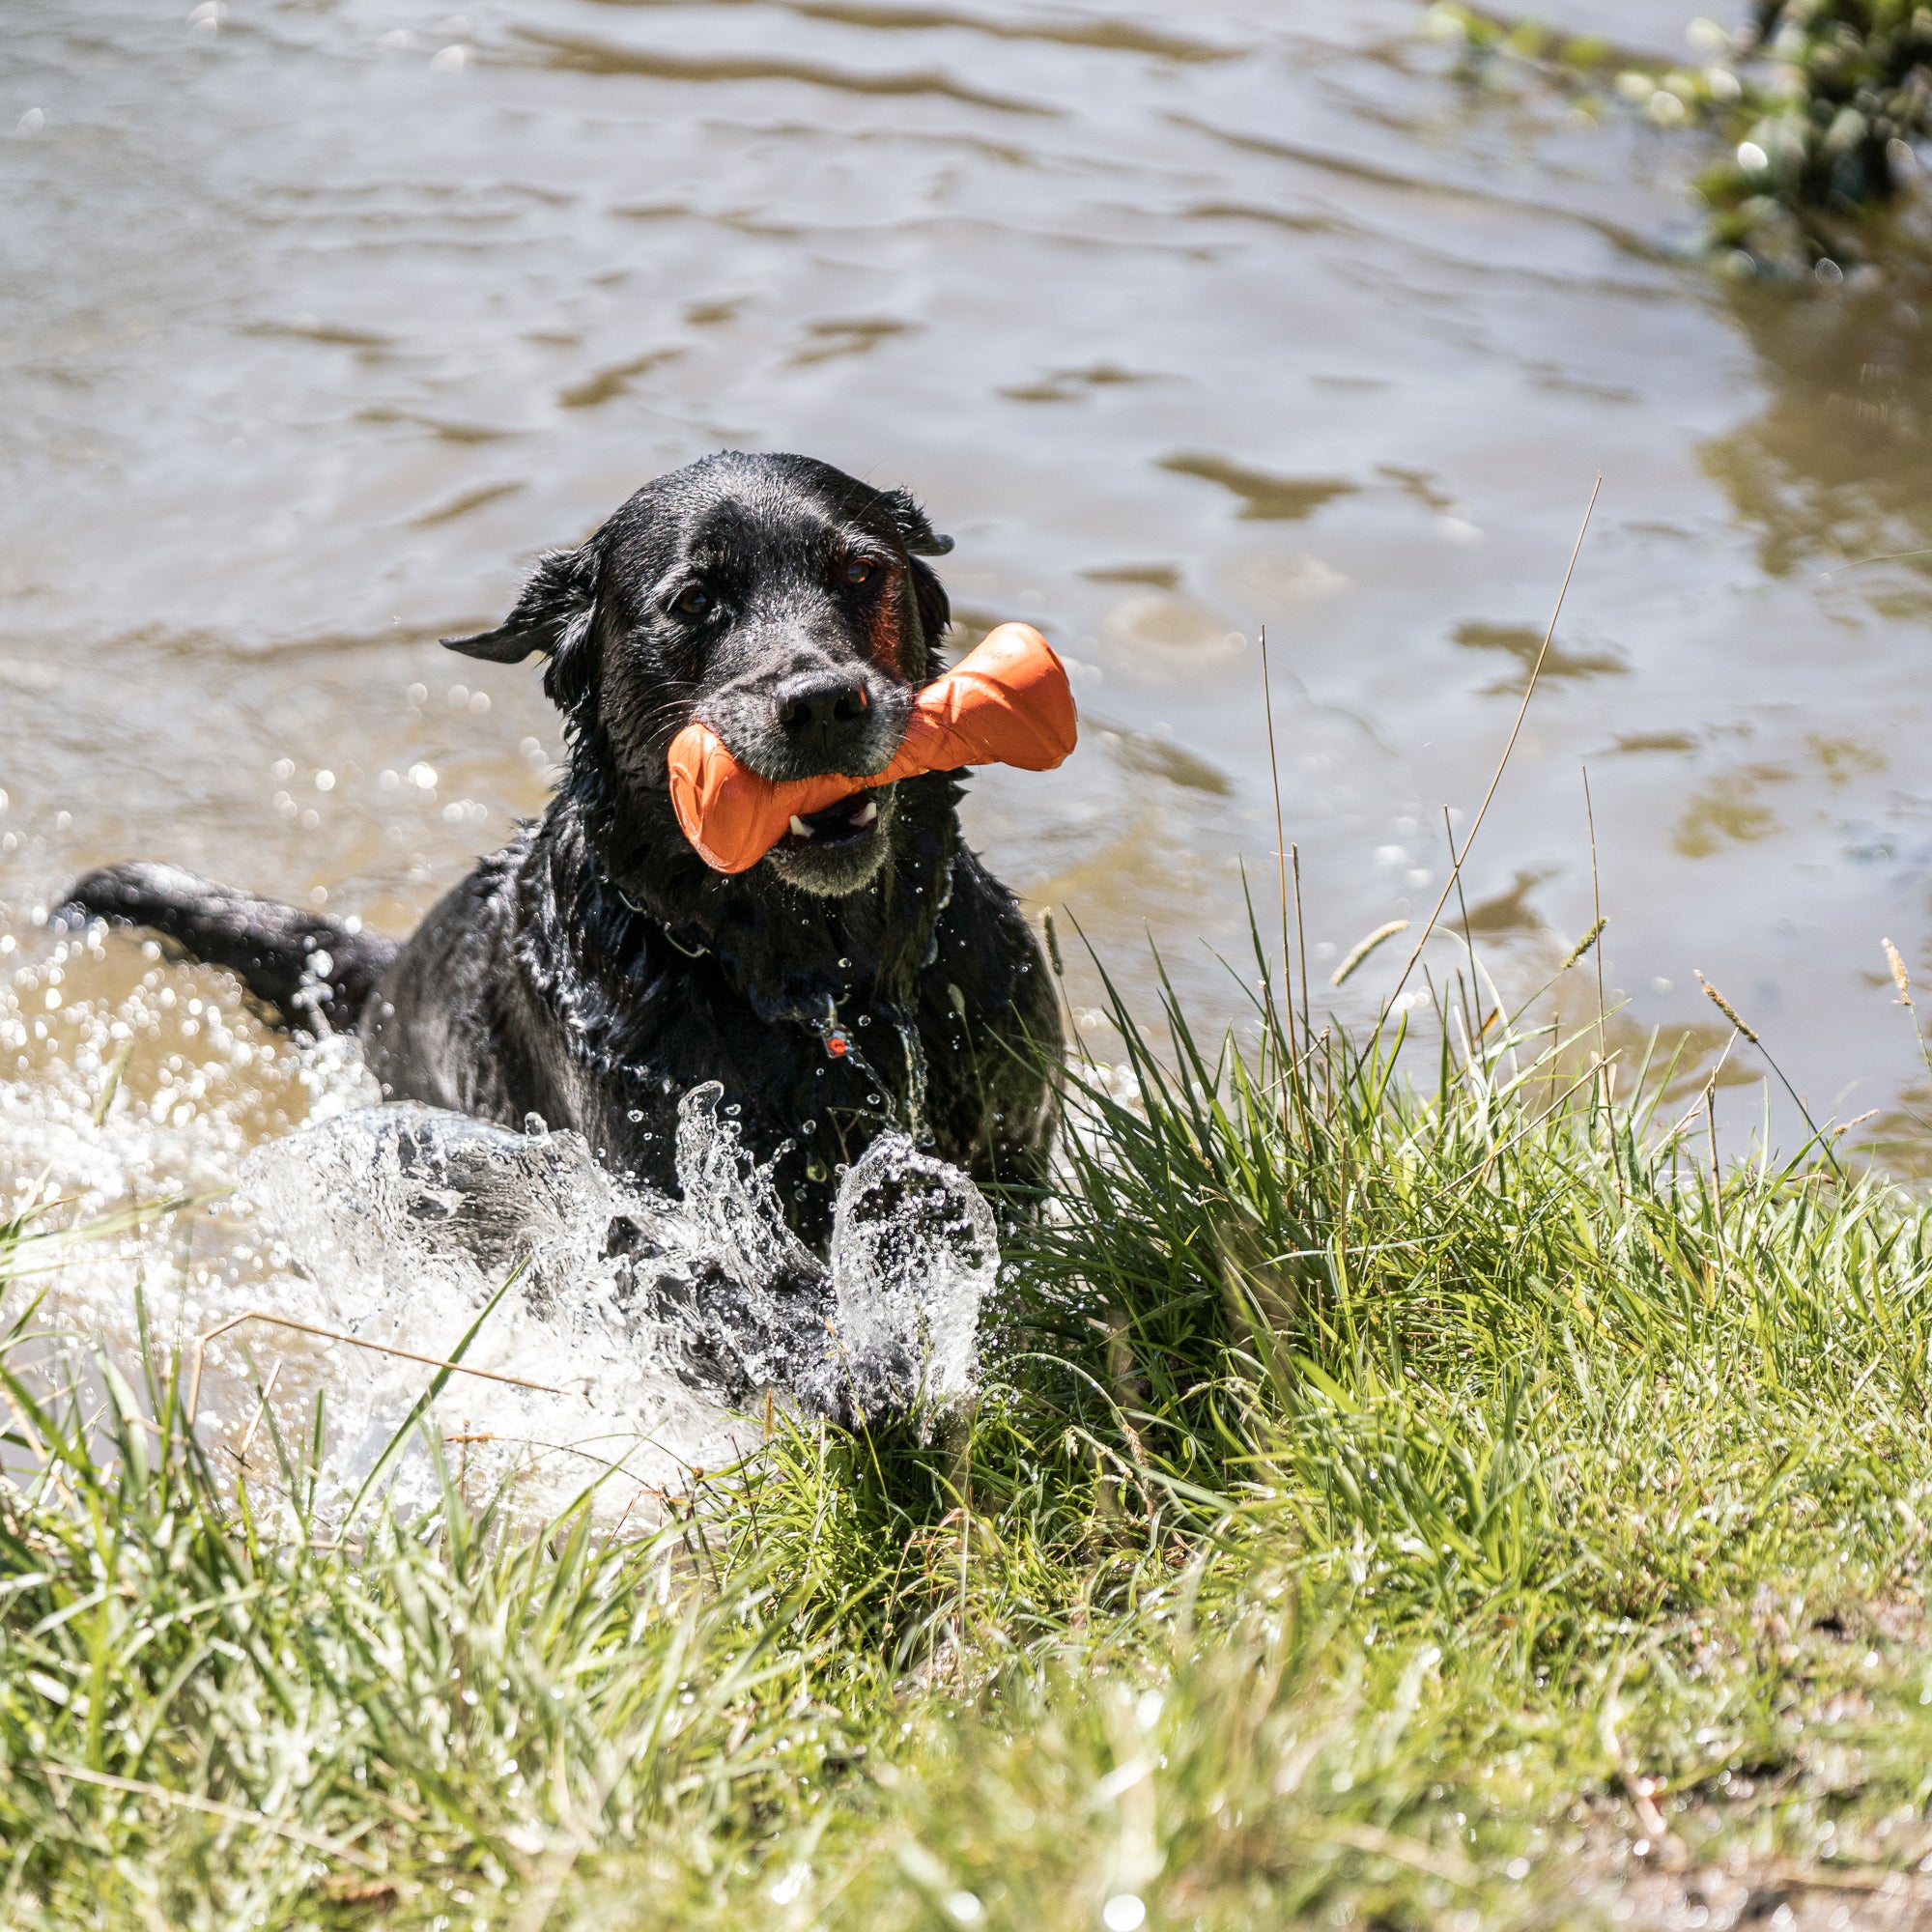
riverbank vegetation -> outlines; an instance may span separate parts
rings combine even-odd
[[[264,1435],[263,1475],[233,1490],[181,1424],[180,1363],[104,1378],[105,1407],[71,1415],[26,1371],[34,1289],[59,1244],[20,1224],[6,1231],[10,1481],[0,1491],[0,1923],[27,1926],[1111,1927],[1725,1922],[1788,1905],[1801,1923],[1875,1922],[1923,1901],[1932,1733],[1921,1576],[1932,1511],[1932,1216],[1880,1177],[1845,1173],[1832,1144],[1714,1167],[1710,1087],[1682,1090],[1598,1019],[1560,1040],[1460,982],[1361,1043],[1284,1000],[1280,952],[1258,945],[1254,1024],[1212,1042],[1172,1002],[1151,1037],[1114,1000],[1114,1064],[1075,1066],[1068,1166],[1056,1200],[1015,1247],[977,1410],[925,1440],[912,1424],[849,1435],[775,1417],[767,1449],[745,1471],[698,1478],[653,1536],[602,1537],[582,1509],[532,1534],[449,1475],[440,1510],[408,1524],[369,1512],[329,1529],[307,1507],[313,1445]]]
[[[1706,240],[1738,272],[1823,272],[1829,280],[1869,263],[1884,242],[1878,219],[1923,172],[1914,145],[1932,134],[1932,11],[1910,0],[1753,0],[1737,30],[1703,16],[1688,22],[1690,61],[1627,48],[1600,37],[1560,34],[1534,19],[1444,0],[1426,14],[1427,31],[1466,44],[1476,70],[1525,62],[1557,78],[1594,114],[1620,102],[1665,128],[1701,125],[1728,150],[1694,175],[1707,213]]]

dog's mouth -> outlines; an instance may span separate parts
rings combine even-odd
[[[881,806],[882,787],[871,787],[854,794],[819,811],[802,817],[794,814],[776,850],[788,854],[818,853],[856,847],[877,837],[882,820]]]

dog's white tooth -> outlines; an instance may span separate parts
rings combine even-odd
[[[864,807],[852,815],[850,823],[856,826],[869,825],[878,816],[878,809],[875,800],[867,800]]]
[[[809,839],[814,836],[812,830],[798,814],[793,814],[789,821],[789,831],[799,838]]]

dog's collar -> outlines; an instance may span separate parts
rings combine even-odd
[[[710,949],[700,944],[695,948],[684,945],[668,926],[646,908],[637,903],[621,888],[612,886],[616,895],[627,909],[639,917],[651,921],[672,947],[687,958],[697,959],[708,955]]]

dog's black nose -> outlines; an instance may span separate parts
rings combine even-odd
[[[780,724],[793,746],[803,753],[832,756],[855,742],[865,727],[869,702],[865,683],[854,674],[835,669],[797,674],[779,685],[774,694]]]

